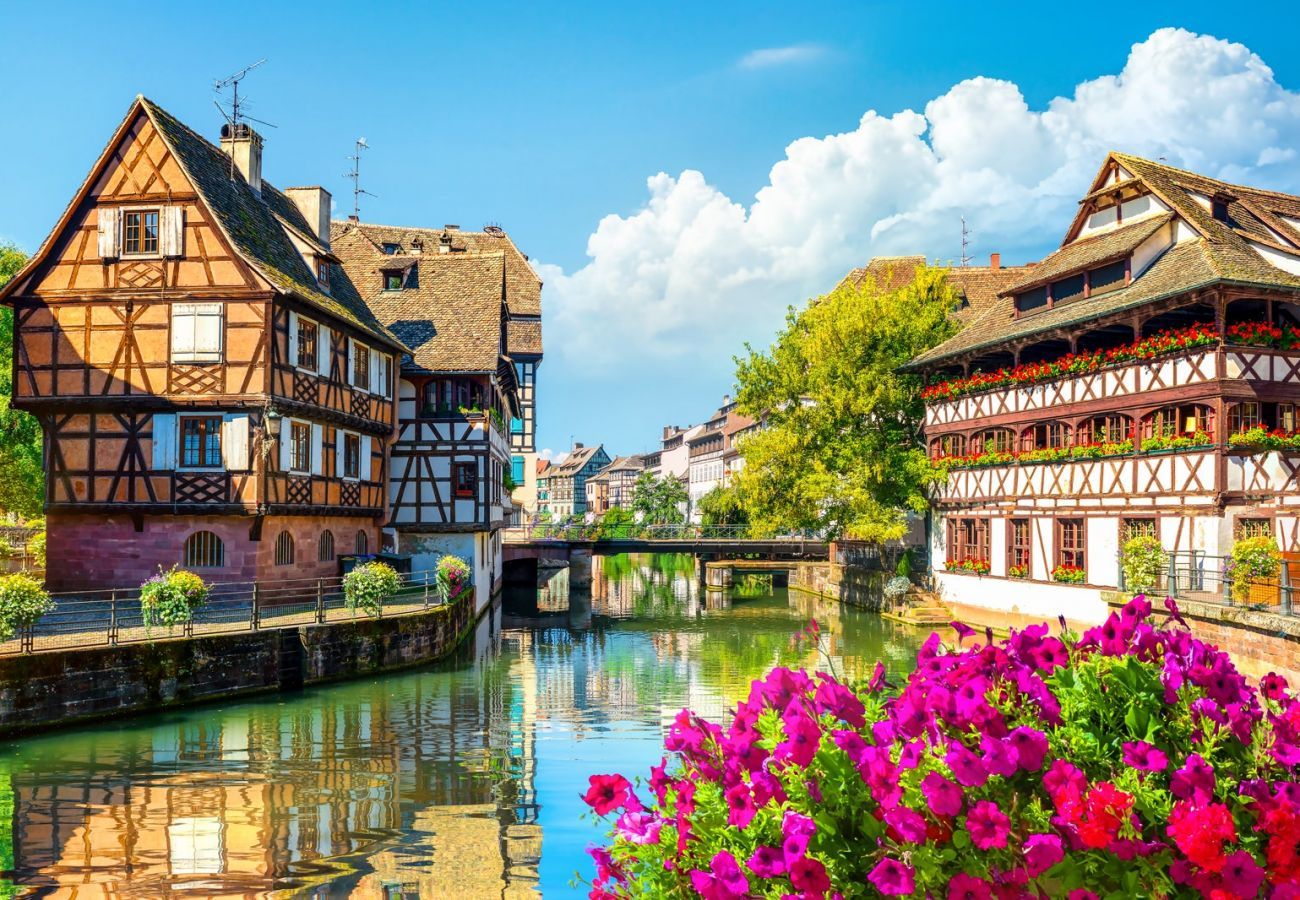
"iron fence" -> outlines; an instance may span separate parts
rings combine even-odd
[[[755,534],[748,525],[643,524],[627,523],[614,525],[598,523],[528,524],[508,527],[503,531],[505,541],[527,541],[546,540],[569,541],[618,540],[748,540],[770,542],[793,542],[826,540],[823,536],[811,531],[784,532],[772,535]]]
[[[207,601],[194,611],[191,621],[170,627],[146,622],[141,605],[139,589],[109,590],[52,594],[53,609],[0,645],[0,655],[103,646],[112,646],[172,638],[260,631],[366,617],[366,612],[348,608],[341,577],[310,579],[288,579],[271,582],[233,582],[212,584]],[[399,575],[399,590],[378,611],[380,617],[417,612],[447,603],[448,597],[434,570]]]
[[[1177,551],[1166,553],[1166,565],[1152,586],[1127,585],[1122,564],[1120,568],[1120,589],[1124,591],[1145,588],[1148,593],[1272,612],[1287,616],[1296,615],[1297,576],[1300,572],[1300,563],[1281,561],[1276,577],[1265,579],[1253,578],[1240,585],[1231,573],[1230,557],[1207,554],[1202,551]]]

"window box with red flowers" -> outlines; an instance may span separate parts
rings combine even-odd
[[[1009,565],[1007,569],[1007,576],[1011,578],[1024,579],[1029,577],[1029,567],[1025,565]]]
[[[1054,568],[1052,572],[1052,580],[1059,583],[1076,584],[1082,584],[1086,583],[1086,570],[1077,566],[1063,564]]]
[[[989,560],[984,558],[968,557],[959,560],[946,562],[946,569],[951,572],[960,572],[978,575],[987,575],[991,570],[991,564]]]

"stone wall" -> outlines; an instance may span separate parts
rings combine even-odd
[[[78,722],[240,696],[386,671],[433,661],[451,651],[475,622],[473,593],[468,591],[451,604],[420,613],[377,619],[367,618],[293,628],[6,657],[0,657],[0,736]]]
[[[883,588],[886,575],[882,570],[818,562],[820,563],[800,563],[790,572],[790,587],[802,590],[853,605],[874,610],[880,609],[883,598]]]

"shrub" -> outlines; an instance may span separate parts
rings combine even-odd
[[[140,600],[143,620],[147,629],[157,625],[171,627],[191,621],[194,612],[206,602],[211,589],[201,577],[189,571],[174,566],[169,570],[161,571],[140,586]]]
[[[1131,592],[1143,593],[1154,590],[1167,563],[1167,554],[1157,538],[1151,536],[1144,535],[1131,538],[1121,546],[1121,566],[1123,571],[1125,588]]]
[[[721,727],[683,709],[666,732],[664,761],[653,767],[642,794],[623,775],[593,775],[585,799],[598,815],[614,815],[608,846],[594,848],[594,898],[702,896],[706,898],[866,896],[965,897],[1294,897],[1300,885],[1300,790],[1293,779],[1300,760],[1300,700],[1272,673],[1254,689],[1223,652],[1192,637],[1169,599],[1170,618],[1162,628],[1152,624],[1150,603],[1141,595],[1079,638],[1037,624],[989,646],[969,642],[972,631],[961,625],[955,647],[931,634],[901,690],[889,687],[882,663],[868,681],[849,684],[830,676],[777,668],[760,681]]]
[[[0,537],[0,558],[7,558],[18,555],[18,549],[6,538]]]
[[[1280,552],[1276,541],[1271,537],[1261,535],[1238,540],[1234,543],[1226,573],[1230,579],[1233,598],[1239,602],[1243,602],[1248,599],[1252,582],[1273,578],[1278,574],[1279,568]]]
[[[19,629],[35,624],[44,614],[54,609],[54,605],[40,581],[26,574],[0,575],[0,640],[10,640]]]
[[[400,587],[400,580],[396,571],[390,566],[381,562],[368,562],[357,566],[344,576],[343,583],[346,606],[353,611],[360,609],[370,615],[378,616],[382,610],[383,605],[395,595]]]
[[[884,598],[892,603],[896,603],[906,595],[911,586],[910,580],[906,577],[900,575],[896,575],[888,579],[885,583],[882,590]]]
[[[470,582],[471,573],[469,565],[463,560],[453,555],[446,555],[441,558],[437,567],[437,577],[438,583],[442,589],[444,597],[448,600],[454,599]]]
[[[45,568],[46,564],[46,532],[42,529],[34,534],[29,540],[27,544],[27,549],[29,554],[39,568]]]

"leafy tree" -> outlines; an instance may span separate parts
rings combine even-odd
[[[643,524],[678,524],[684,521],[685,517],[683,510],[688,498],[686,487],[672,474],[657,478],[651,471],[644,471],[639,475],[634,487],[633,511],[641,515]]]
[[[44,481],[42,461],[42,433],[39,423],[32,415],[10,409],[13,386],[11,362],[14,350],[14,325],[12,308],[0,305],[0,509],[27,517],[39,516],[42,509]],[[0,244],[0,285],[4,284],[26,263],[26,256],[12,244]]]
[[[598,531],[598,538],[625,538],[631,535],[633,520],[633,512],[621,507],[611,507],[604,512],[599,522]]]
[[[922,267],[908,286],[890,290],[868,279],[859,287],[845,285],[788,313],[786,326],[768,353],[747,347],[747,356],[737,360],[738,404],[745,414],[764,417],[765,427],[746,438],[740,448],[746,464],[734,483],[751,523],[760,533],[786,529],[811,529],[868,540],[895,539],[905,534],[905,510],[925,511],[928,487],[938,479],[919,440],[923,414],[920,376],[898,372],[901,365],[952,335],[957,328],[950,317],[958,298],[942,270]]]
[[[719,485],[700,498],[697,505],[703,525],[729,525],[736,526],[749,524],[748,513],[737,490],[731,486],[724,487]]]

